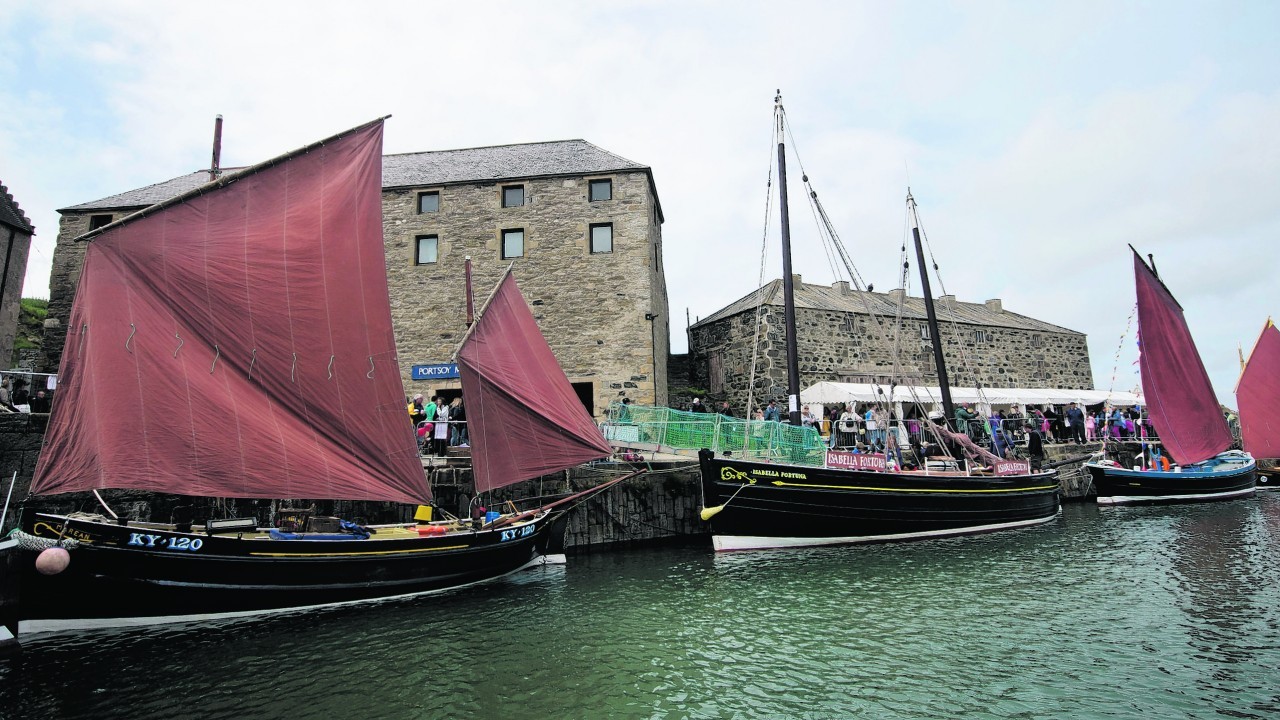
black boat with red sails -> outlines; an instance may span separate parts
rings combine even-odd
[[[563,534],[563,507],[547,506],[485,518],[363,527],[344,522],[292,532],[260,527],[254,517],[180,524],[117,517],[104,501],[100,514],[41,512],[41,503],[64,493],[124,489],[209,498],[338,499],[424,504],[432,499],[407,416],[391,321],[381,218],[382,119],[213,182],[83,236],[86,251],[50,424],[20,528],[20,623],[23,633],[223,618],[413,595],[496,578],[543,560]],[[476,491],[483,492],[606,456],[612,451],[564,376],[509,271],[457,352],[468,408]],[[524,443],[536,444],[538,452],[520,452]]]

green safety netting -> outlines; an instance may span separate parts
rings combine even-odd
[[[685,412],[669,408],[616,403],[610,405],[607,433],[611,438],[673,448],[693,450],[704,448],[741,457],[818,466],[823,464],[827,446],[818,431],[810,427],[798,427],[774,421],[749,421],[712,413]]]

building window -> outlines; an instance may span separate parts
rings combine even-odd
[[[111,222],[113,216],[109,214],[103,215],[91,215],[89,219],[89,230],[91,231],[103,227]]]
[[[612,199],[612,183],[611,179],[604,179],[600,180],[589,180],[589,200],[593,202],[598,201],[607,201]]]
[[[613,250],[613,226],[610,222],[605,224],[594,224],[590,225],[590,253],[611,253]]]
[[[519,207],[524,205],[525,201],[524,187],[520,185],[515,186],[504,186],[502,189],[502,207],[507,208]]]
[[[436,263],[438,260],[439,244],[437,235],[416,236],[415,264],[420,265]]]
[[[927,325],[920,328],[920,336],[923,341],[930,341],[930,335],[929,328]]]
[[[1034,347],[1038,347],[1042,346],[1042,336],[1038,334],[1031,335],[1031,345]]]
[[[524,256],[524,229],[508,229],[502,231],[502,258],[507,259],[518,258]]]
[[[975,343],[980,344],[990,342],[991,337],[987,330],[975,330],[973,336]]]
[[[440,196],[438,191],[431,191],[418,194],[418,214],[439,212],[440,202]]]

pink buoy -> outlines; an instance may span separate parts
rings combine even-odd
[[[37,557],[35,564],[37,571],[45,575],[57,575],[66,569],[70,562],[70,556],[67,550],[61,547],[52,547],[44,550]]]

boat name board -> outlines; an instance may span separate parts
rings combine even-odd
[[[127,545],[151,548],[158,548],[167,550],[197,552],[203,545],[201,538],[177,537],[166,537],[161,535],[138,533],[130,533],[130,538]]]
[[[505,542],[529,536],[535,531],[535,526],[531,524],[521,528],[503,530],[500,535],[500,542]]]
[[[995,474],[1000,476],[1029,474],[1031,470],[1029,462],[1021,461],[1006,460],[995,463]]]
[[[829,450],[826,454],[826,466],[830,467],[879,472],[886,472],[886,458],[885,454],[865,453],[857,453]]]

